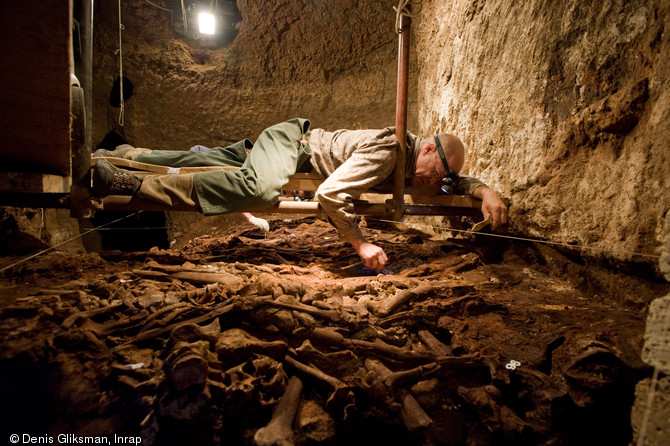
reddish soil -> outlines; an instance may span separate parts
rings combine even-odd
[[[12,431],[49,435],[140,435],[144,444],[253,444],[254,433],[268,422],[291,376],[299,377],[304,387],[293,428],[296,444],[602,444],[628,444],[631,438],[630,413],[635,383],[650,373],[639,359],[645,318],[639,309],[610,305],[606,296],[595,297],[562,274],[577,267],[566,256],[547,248],[484,236],[439,241],[415,230],[401,231],[377,222],[364,230],[383,247],[393,262],[380,274],[363,267],[350,246],[339,241],[333,228],[321,220],[309,219],[276,219],[268,235],[244,225],[196,238],[177,249],[91,254],[46,253],[6,270],[0,278],[2,306],[0,324],[3,416]],[[420,407],[407,405],[408,395]],[[387,305],[399,297],[398,306]]]

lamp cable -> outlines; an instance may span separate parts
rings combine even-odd
[[[417,16],[420,12],[422,8],[422,0],[399,0],[398,6],[393,8],[396,12],[396,16],[395,27],[396,33],[401,33],[401,20],[402,16],[412,17]]]
[[[0,273],[1,273],[16,266],[36,257],[59,247],[73,240],[80,238],[89,233],[95,231],[123,220],[130,217],[137,215],[143,211],[138,211],[134,213],[104,224],[94,228],[88,230],[74,237],[72,237],[64,241],[39,252],[35,254],[29,256],[16,262],[4,267],[0,269]]]
[[[440,227],[432,225],[425,225],[414,223],[409,223],[372,217],[366,217],[371,220],[396,224],[401,224],[413,226],[420,228],[438,229],[447,230],[451,232],[500,238],[527,242],[544,244],[553,246],[557,246],[571,249],[586,250],[599,250],[603,253],[607,253],[612,255],[619,254],[656,259],[660,258],[660,255],[635,252],[624,250],[606,251],[599,247],[558,242],[527,237],[521,237],[481,232],[477,232],[469,230],[464,230],[447,227]]]
[[[122,24],[121,5],[121,0],[118,0],[118,14],[119,36],[119,46],[116,52],[119,56],[119,72],[120,108],[118,122],[121,127],[125,126],[124,125],[125,113],[125,109],[123,89],[123,61],[122,38],[122,32],[125,26]]]

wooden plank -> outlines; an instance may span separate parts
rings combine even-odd
[[[184,167],[176,168],[134,161],[111,157],[96,157],[91,160],[92,165],[101,160],[107,161],[111,164],[124,169],[132,170],[139,176],[150,174],[179,174],[203,172],[219,170],[230,171],[235,171],[240,169],[236,167],[218,166]],[[290,190],[316,191],[323,181],[319,175],[308,173],[296,173],[282,189]]]
[[[71,177],[48,174],[15,172],[0,172],[0,192],[40,193],[70,193]]]
[[[153,201],[137,198],[139,197],[109,195],[103,198],[103,210],[141,210],[164,211],[186,211],[195,212],[198,210],[193,207],[184,205],[166,206]],[[298,202],[287,200],[285,201],[280,201],[272,207],[265,209],[257,209],[251,210],[255,213],[295,213],[316,215],[321,212],[320,207],[318,202]]]
[[[0,98],[3,105],[0,120],[0,170],[45,173],[60,175],[70,175],[70,96],[71,12],[71,0],[26,0],[22,1],[3,1],[0,10],[0,50],[3,67],[0,71]]]
[[[318,175],[314,174],[302,173],[296,173],[282,189],[287,190],[315,191],[323,183],[324,179]]]
[[[466,195],[447,195],[445,194],[438,196],[416,195],[408,194],[404,194],[404,201],[406,205],[459,207],[468,208],[481,208],[481,201]],[[393,194],[376,194],[366,193],[361,195],[360,200],[376,203],[387,202],[393,199]]]
[[[95,157],[97,158],[92,158],[91,163],[93,167],[99,160],[104,160],[116,166],[124,169],[141,171],[152,174],[181,174],[203,172],[220,170],[227,171],[235,171],[240,169],[236,167],[222,166],[182,167],[178,168],[134,161],[112,157]]]
[[[435,205],[418,205],[414,204],[409,206],[412,215],[468,215],[478,212],[479,205],[473,200],[468,197],[452,196],[446,196],[447,200],[438,200],[443,204]],[[103,199],[103,210],[140,210],[187,211],[196,212],[195,208],[183,205],[167,206],[148,200],[127,196],[108,196]],[[281,200],[273,206],[265,209],[253,209],[249,212],[260,213],[289,213],[317,215],[322,211],[318,202],[310,201]],[[371,201],[361,200],[354,200],[354,206],[358,215],[387,215],[391,210],[388,200],[376,199]],[[406,200],[414,203],[412,196],[407,195]],[[381,195],[382,199],[393,195]]]
[[[422,209],[416,207],[427,206],[477,209],[481,208],[481,201],[471,197],[462,195],[447,195],[441,192],[438,186],[431,185],[419,187],[408,187],[404,199],[405,205],[414,207],[411,213],[422,212]],[[214,170],[224,170],[231,171],[240,170],[236,167],[209,166],[205,167],[181,168],[177,170],[166,166],[161,166],[116,158],[93,158],[93,162],[104,159],[119,167],[137,169],[144,172],[135,172],[140,176],[147,174],[174,174]],[[319,175],[312,173],[296,173],[282,189],[289,190],[316,191],[323,181]],[[390,206],[393,198],[393,194],[364,193],[355,201],[361,207],[372,208],[374,213],[378,213],[379,205]],[[430,209],[425,212],[432,215],[441,210],[435,209]],[[117,206],[119,202],[115,200],[109,200],[110,205]],[[148,202],[146,206],[153,206]],[[453,214],[450,210],[447,214]]]

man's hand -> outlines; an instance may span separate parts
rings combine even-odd
[[[250,223],[265,232],[269,232],[270,228],[268,221],[264,219],[252,216],[249,220],[249,224]]]
[[[269,224],[267,220],[253,216],[251,213],[243,212],[242,213],[243,217],[250,223],[260,229],[267,233],[270,229]]]
[[[378,246],[363,240],[356,239],[350,242],[362,259],[366,267],[373,269],[380,272],[385,266],[388,260],[388,259],[382,248]]]
[[[492,214],[493,222],[490,229],[494,230],[503,224],[507,223],[507,207],[494,190],[484,186],[480,186],[473,191],[473,196],[483,201],[481,209],[482,213],[485,218]]]

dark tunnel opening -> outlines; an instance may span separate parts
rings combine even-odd
[[[169,248],[165,213],[154,211],[131,212],[127,211],[104,211],[96,213],[90,223],[96,228],[97,247],[89,236],[86,248],[89,252],[117,250],[126,252],[137,251],[147,251],[154,247],[161,249]]]

